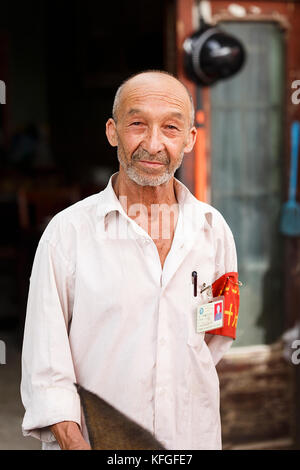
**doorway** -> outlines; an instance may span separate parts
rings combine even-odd
[[[211,89],[211,191],[212,203],[223,215],[231,228],[236,241],[240,280],[245,284],[241,287],[239,330],[235,346],[241,346],[268,343],[276,340],[282,331],[283,320],[282,289],[283,265],[282,240],[279,234],[279,214],[282,198],[283,174],[283,132],[284,76],[284,45],[282,32],[274,22],[222,22],[222,28],[239,38],[245,46],[247,54],[247,62],[242,72],[229,80],[222,81]]]

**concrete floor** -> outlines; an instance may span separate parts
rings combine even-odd
[[[6,363],[0,365],[0,450],[41,450],[41,443],[36,439],[28,437],[23,437],[21,429],[21,425],[24,414],[24,408],[21,401],[20,392],[21,366],[21,355],[20,346],[17,342],[14,332],[0,330],[0,340],[4,341],[6,348]]]

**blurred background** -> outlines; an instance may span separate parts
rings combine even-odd
[[[20,358],[30,272],[37,243],[45,226],[53,215],[74,202],[104,189],[111,174],[119,169],[116,154],[105,138],[105,123],[110,116],[114,95],[121,82],[132,74],[147,69],[161,69],[171,72],[184,82],[194,97],[198,135],[195,148],[175,175],[200,199],[212,204],[221,211],[233,231],[237,247],[240,279],[242,283],[237,339],[218,367],[221,389],[221,410],[223,426],[223,444],[225,449],[300,449],[300,413],[298,395],[300,391],[299,365],[292,361],[293,341],[299,339],[300,264],[299,235],[289,236],[279,230],[282,207],[287,198],[290,179],[291,128],[293,121],[300,120],[300,99],[295,98],[297,79],[300,87],[300,50],[297,36],[300,26],[300,5],[299,1],[155,0],[102,2],[94,0],[29,0],[25,2],[2,0],[0,19],[0,79],[5,85],[5,95],[0,96],[0,389],[0,449],[40,449],[40,442],[21,435],[21,423],[24,412],[20,397]],[[207,86],[189,78],[184,60],[183,47],[185,40],[198,30],[203,21],[237,37],[245,49],[247,59],[240,71],[233,76]]]

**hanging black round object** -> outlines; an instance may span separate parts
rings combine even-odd
[[[211,85],[220,80],[228,78],[237,73],[241,68],[245,61],[246,55],[244,47],[238,39],[216,27],[212,27],[206,25],[185,40],[183,45],[184,53],[184,65],[185,71],[188,77],[195,82],[201,85]]]

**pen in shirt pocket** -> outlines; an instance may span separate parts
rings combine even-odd
[[[198,276],[196,271],[193,271],[192,274],[193,293],[193,296],[196,297],[198,296]],[[210,285],[206,285],[206,283],[203,283],[200,287],[200,294],[201,294],[207,290],[208,296],[212,296],[212,286]]]
[[[193,288],[194,297],[198,296],[197,295],[197,273],[198,272],[194,271],[192,273],[192,281],[194,289]]]

